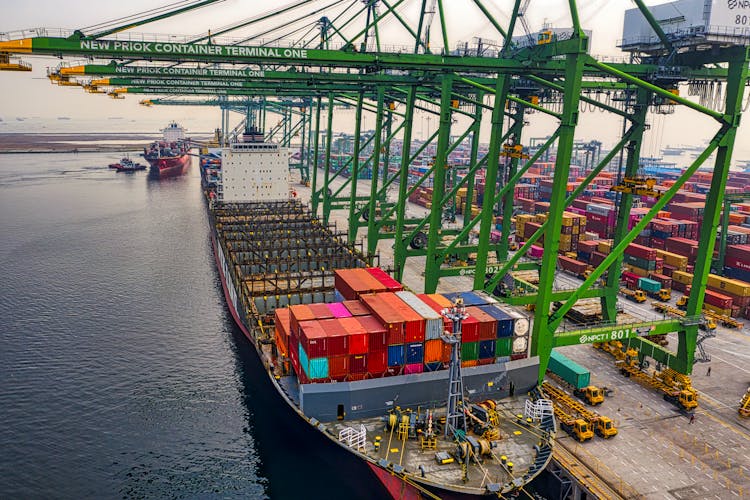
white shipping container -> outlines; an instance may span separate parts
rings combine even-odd
[[[443,332],[444,325],[442,316],[411,292],[407,291],[400,291],[394,293],[414,311],[425,319],[425,340],[434,340],[439,339]]]

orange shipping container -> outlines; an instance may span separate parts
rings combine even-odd
[[[429,363],[443,361],[443,355],[444,345],[448,345],[440,339],[435,340],[427,340],[424,345],[424,362]]]
[[[278,351],[281,356],[288,357],[288,353],[287,342],[283,335],[283,334],[280,330],[278,324],[275,328],[275,341]]]

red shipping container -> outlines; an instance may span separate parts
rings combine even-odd
[[[290,315],[290,325],[291,329],[290,334],[297,336],[299,335],[299,323],[303,321],[315,320],[316,318],[314,314],[307,305],[294,305],[289,307]]]
[[[631,243],[625,249],[624,253],[630,255],[646,260],[652,261],[656,259],[656,251],[655,249],[633,243]]]
[[[366,354],[368,351],[368,332],[356,318],[350,317],[352,318],[341,318],[338,320],[348,335],[348,354]]]
[[[327,344],[327,335],[320,325],[319,321],[306,321],[301,323],[299,340],[309,359],[310,358],[328,357]]]
[[[402,291],[404,287],[397,281],[380,268],[374,267],[376,268],[366,268],[366,271],[372,275],[375,279],[385,286],[386,290],[391,292]]]
[[[732,298],[726,295],[707,289],[705,293],[704,301],[708,304],[724,309],[728,309],[732,307]]]
[[[361,294],[386,291],[386,287],[379,282],[369,273],[365,269],[339,269],[334,271],[335,275],[334,279],[335,287],[347,301],[357,299]]]
[[[478,359],[477,362],[479,366],[492,364],[495,363],[495,359],[494,357],[492,358],[482,359]]]
[[[361,300],[381,323],[386,328],[388,345],[393,345],[405,343],[404,317],[396,310],[387,303],[383,301],[379,294],[366,294],[361,296]]]
[[[387,292],[378,295],[381,299],[391,307],[398,311],[405,321],[405,343],[422,342],[425,340],[425,335],[426,327],[424,318],[412,309],[406,303],[393,293]]]
[[[522,353],[524,354],[513,354],[510,356],[511,360],[516,360],[523,359],[527,358],[527,353]]]
[[[356,354],[349,356],[349,373],[354,374],[363,373],[367,373],[367,354]]]
[[[315,315],[315,319],[319,320],[330,319],[335,318],[332,312],[325,303],[314,303],[307,305],[311,312]]]
[[[478,332],[479,340],[493,340],[497,338],[497,320],[479,308],[472,306],[465,308],[468,314],[479,322]]]
[[[748,268],[750,268],[750,245],[728,245],[726,248],[726,256],[728,259],[730,258],[747,263]],[[734,267],[729,264],[725,264]]]
[[[383,350],[379,351],[370,351],[367,355],[367,370],[371,375],[376,376],[382,376],[385,372],[387,368],[387,350]]]
[[[738,259],[734,257],[727,255],[725,259],[725,266],[743,270],[750,271],[750,261],[746,261]]]
[[[325,320],[319,321],[320,326],[326,334],[327,338],[327,342],[326,351],[328,356],[339,356],[349,354],[348,352],[349,334],[341,323],[339,319],[329,319]],[[318,356],[310,356],[314,358]]]
[[[382,351],[387,351],[388,341],[388,337],[387,330],[379,320],[372,316],[369,315],[356,317],[368,335],[368,348],[369,352]]]
[[[361,316],[370,315],[370,312],[367,307],[358,300],[347,300],[342,303],[353,316]]]
[[[329,368],[329,377],[341,381],[348,375],[349,371],[349,355],[344,355],[340,356],[329,356],[328,360]]]
[[[479,321],[471,316],[462,321],[461,327],[462,329],[462,343],[478,342],[480,337],[479,330]]]

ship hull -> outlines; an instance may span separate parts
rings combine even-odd
[[[179,156],[169,157],[150,158],[146,157],[146,159],[150,165],[150,173],[160,178],[174,177],[182,175],[187,172],[187,170],[190,164],[190,157],[187,153]]]

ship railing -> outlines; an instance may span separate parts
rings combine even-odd
[[[552,401],[548,399],[539,399],[532,401],[530,398],[525,401],[524,413],[525,417],[537,422],[541,422],[544,418],[554,416],[554,409]]]
[[[366,435],[367,433],[364,425],[361,423],[359,431],[351,427],[347,427],[341,430],[338,437],[339,442],[345,442],[351,448],[355,448],[359,451],[365,451]]]

